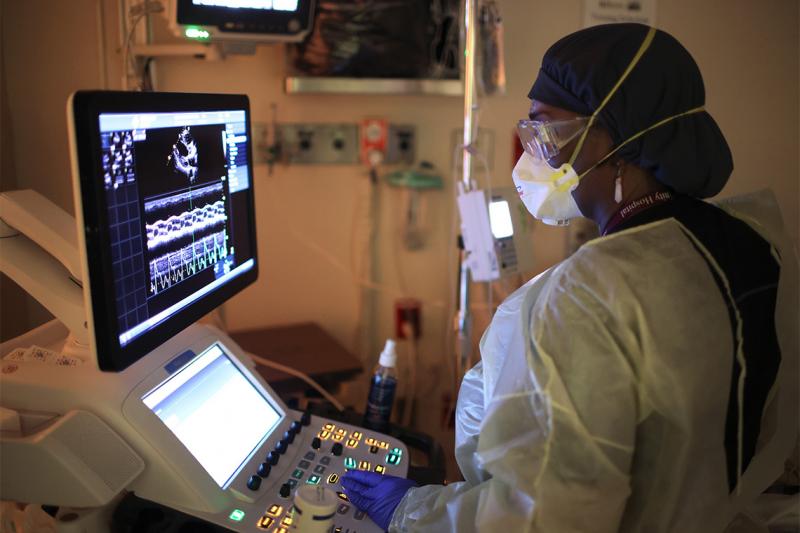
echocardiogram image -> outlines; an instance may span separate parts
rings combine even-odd
[[[201,280],[205,282],[228,270],[232,258],[229,253],[230,209],[224,142],[225,126],[215,125],[155,129],[147,131],[146,140],[136,143],[136,164],[139,190],[142,200],[145,247],[144,253],[149,277],[148,297],[158,296],[193,278],[192,287]]]
[[[199,186],[205,183],[218,181],[227,174],[225,151],[223,146],[224,124],[151,129],[146,130],[146,138],[135,143],[136,159],[135,163],[139,184],[139,192],[142,197],[147,198],[181,190],[191,186]]]
[[[172,152],[167,158],[167,165],[176,173],[182,174],[192,182],[196,179],[198,167],[198,153],[197,146],[191,134],[191,128],[188,126],[181,130],[175,143],[172,148]]]

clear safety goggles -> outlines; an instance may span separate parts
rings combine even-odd
[[[589,125],[591,117],[580,117],[573,119],[558,121],[538,121],[525,119],[519,120],[517,127],[518,135],[525,151],[535,158],[547,162],[557,156],[563,147],[582,133]]]

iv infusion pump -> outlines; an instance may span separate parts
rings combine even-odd
[[[0,437],[0,493],[3,499],[87,510],[116,505],[125,493],[170,508],[189,520],[186,527],[213,531],[288,532],[292,524],[292,495],[300,484],[326,486],[340,497],[332,531],[369,532],[381,529],[347,500],[338,482],[346,470],[359,469],[405,477],[409,465],[406,445],[390,436],[289,409],[255,370],[255,364],[225,333],[195,321],[256,280],[258,271],[255,231],[249,104],[247,96],[162,93],[79,92],[70,97],[68,108],[77,235],[70,230],[67,215],[30,190],[4,193],[0,266],[9,276],[40,301],[59,319],[3,344],[0,363],[0,408],[3,416]]]

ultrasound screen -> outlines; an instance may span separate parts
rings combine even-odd
[[[247,157],[247,134],[245,110],[186,113],[103,114],[99,116],[104,188],[108,209],[113,273],[120,346],[124,346],[189,305],[255,266],[248,227],[248,205],[249,171]]]

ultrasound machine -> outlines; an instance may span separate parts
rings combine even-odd
[[[246,96],[163,93],[76,92],[67,105],[76,220],[31,190],[2,193],[2,270],[46,306],[59,319],[3,344],[0,363],[0,493],[4,499],[80,510],[110,508],[128,494],[188,517],[187,531],[227,530],[286,533],[292,529],[292,496],[303,483],[328,487],[340,497],[331,532],[373,532],[381,529],[347,500],[338,481],[347,470],[360,469],[401,476],[408,474],[408,448],[388,435],[289,409],[255,370],[254,362],[224,332],[196,321],[256,280],[259,270],[256,239],[249,103]]]

